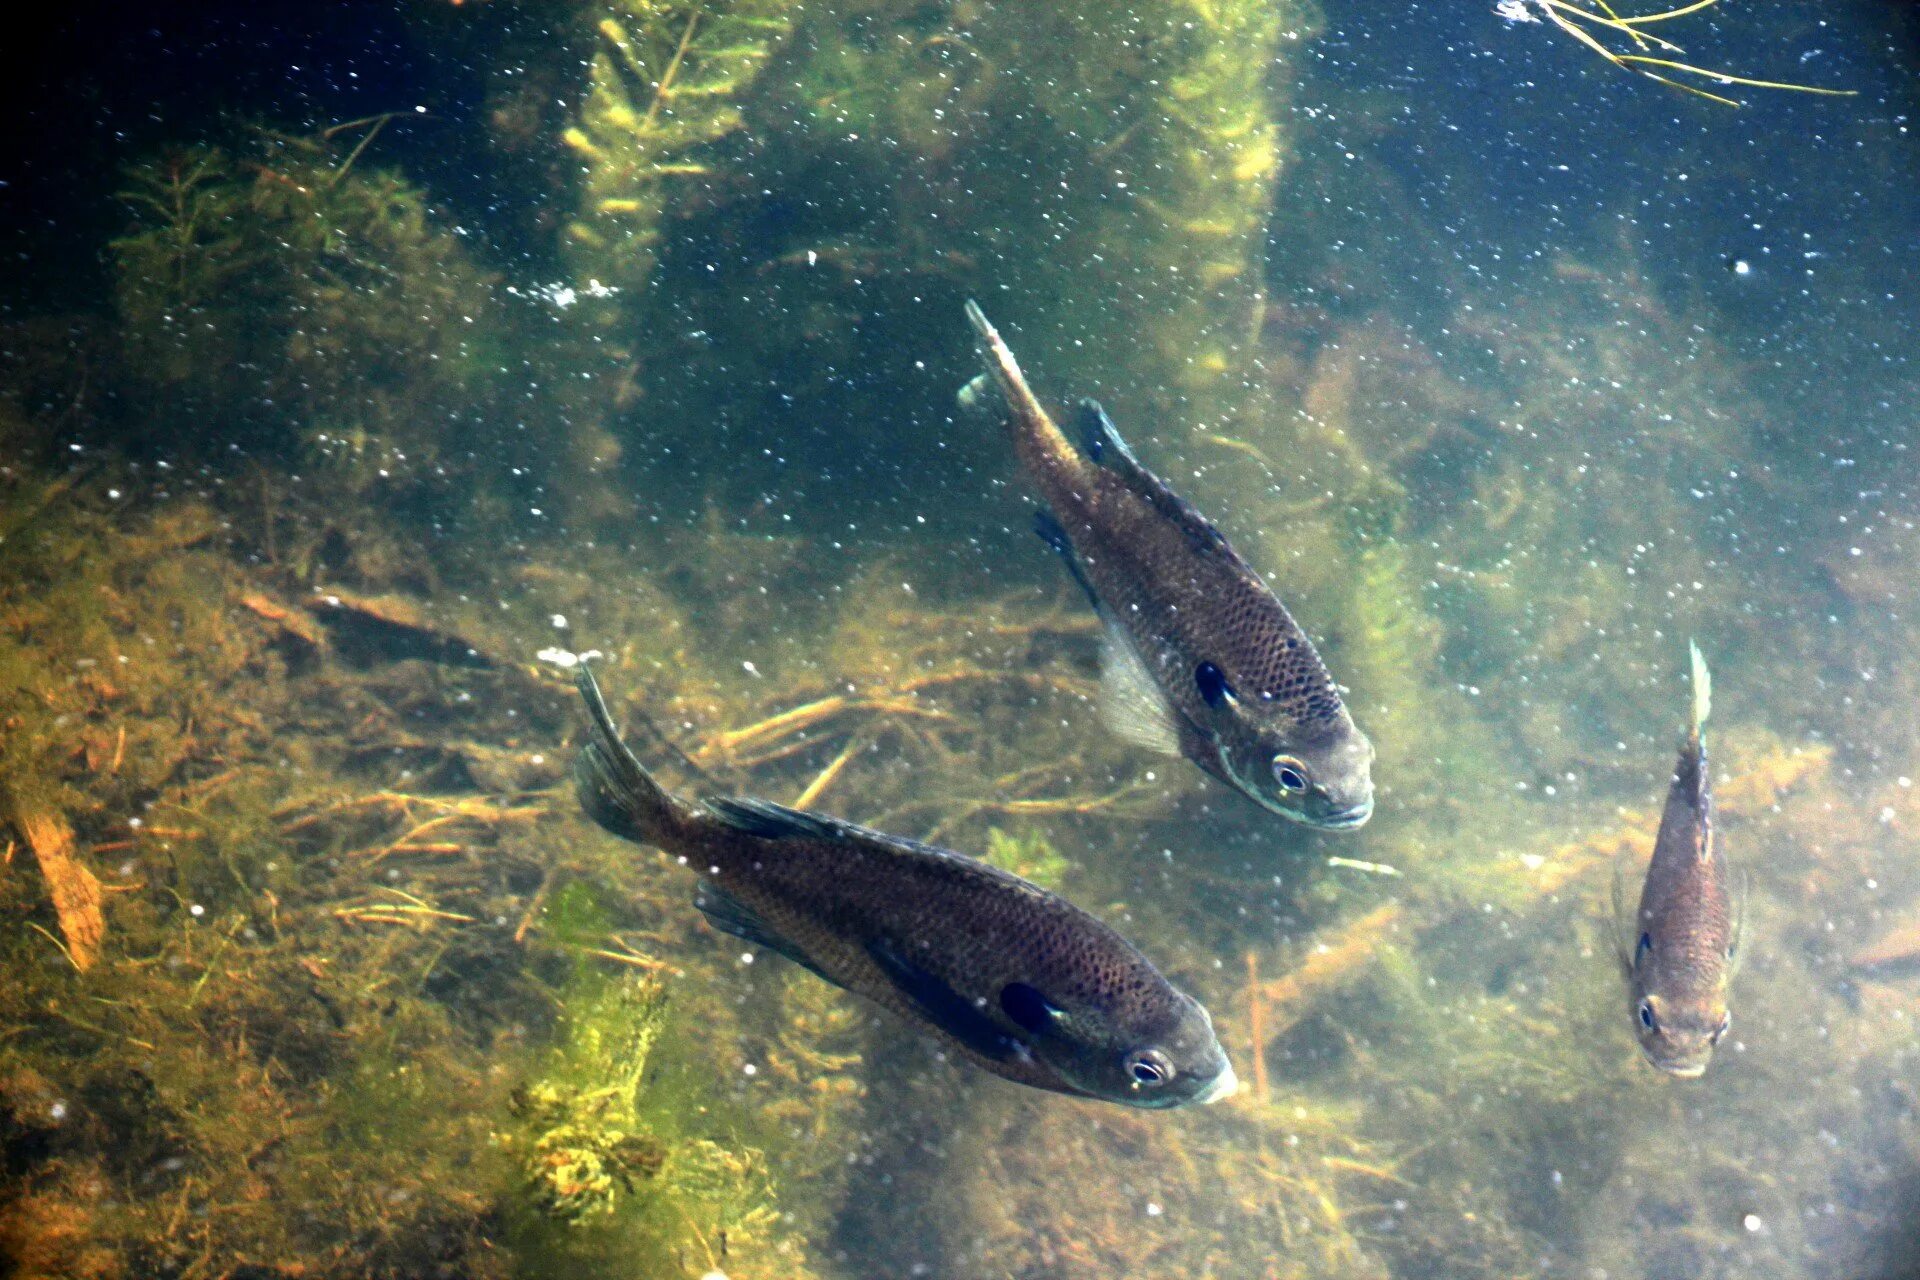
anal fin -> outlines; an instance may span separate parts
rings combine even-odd
[[[1078,556],[1064,527],[1050,511],[1041,508],[1035,510],[1033,522],[1036,534],[1060,555],[1070,574],[1097,610],[1101,608],[1100,599]]]
[[[795,962],[828,982],[839,985],[819,968],[798,946],[774,930],[753,910],[709,881],[702,878],[696,885],[693,902],[715,929],[773,951]]]
[[[1030,1056],[1026,1046],[1002,1029],[978,1004],[926,969],[917,964],[884,939],[868,942],[866,950],[894,987],[931,1022],[981,1057],[991,1061],[1005,1061]]]

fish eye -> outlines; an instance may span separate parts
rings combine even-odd
[[[1657,1021],[1651,1000],[1642,1000],[1638,1007],[1638,1019],[1644,1029],[1651,1032],[1657,1029]]]
[[[1282,755],[1276,757],[1272,766],[1274,776],[1279,785],[1287,792],[1295,794],[1305,793],[1308,784],[1306,768],[1302,762],[1291,756]]]
[[[1126,1068],[1131,1079],[1137,1088],[1157,1088],[1164,1085],[1174,1077],[1175,1069],[1165,1055],[1156,1050],[1149,1049],[1132,1054],[1127,1061]]]

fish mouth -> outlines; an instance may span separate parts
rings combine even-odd
[[[1650,1066],[1666,1075],[1679,1079],[1693,1080],[1703,1076],[1709,1064],[1709,1058],[1691,1059],[1663,1060],[1646,1051],[1643,1045],[1643,1056]]]
[[[1232,1096],[1239,1090],[1240,1084],[1232,1066],[1228,1062],[1219,1074],[1193,1100],[1200,1104],[1208,1105]]]
[[[1329,829],[1348,829],[1363,825],[1371,816],[1374,806],[1374,800],[1370,797],[1364,800],[1310,819],[1313,825]]]

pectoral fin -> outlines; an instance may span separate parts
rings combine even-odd
[[[1634,923],[1628,915],[1626,906],[1625,863],[1623,857],[1615,857],[1612,867],[1611,901],[1613,917],[1612,934],[1615,954],[1623,975],[1631,978],[1636,958],[1628,940],[1634,936]]]
[[[1729,980],[1737,974],[1743,957],[1743,941],[1750,899],[1751,875],[1743,868],[1734,868],[1735,889],[1733,897],[1731,929],[1728,951],[1729,971]]]
[[[1163,755],[1174,756],[1181,754],[1179,715],[1165,692],[1157,685],[1136,648],[1115,621],[1102,614],[1100,711],[1108,728],[1122,739]]]
[[[925,1018],[983,1058],[992,1061],[1007,1061],[1028,1056],[1026,1047],[1011,1036],[985,1012],[984,1007],[902,953],[899,949],[883,939],[868,943],[867,952],[897,990],[917,1008]]]

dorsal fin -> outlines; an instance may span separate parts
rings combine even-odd
[[[767,800],[736,797],[704,797],[701,803],[713,816],[736,830],[766,839],[806,838],[831,839],[843,835],[846,824],[831,818],[796,810]]]
[[[1099,402],[1085,397],[1077,406],[1077,423],[1083,448],[1089,459],[1123,480],[1128,488],[1177,525],[1202,547],[1232,553],[1225,536],[1195,508],[1144,466],[1128,446]]]
[[[798,810],[770,801],[748,797],[704,797],[700,804],[715,819],[744,834],[771,840],[806,838],[847,841],[918,857],[933,856],[973,866],[991,875],[1007,874],[965,853],[876,830],[847,820]]]

